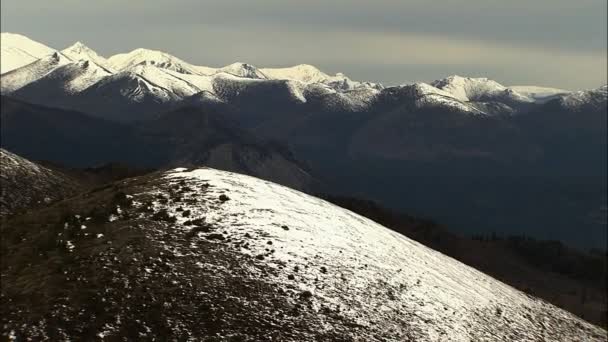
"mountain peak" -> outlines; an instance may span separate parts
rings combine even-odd
[[[266,75],[260,71],[254,66],[250,64],[241,62],[236,62],[219,69],[219,71],[234,75],[240,77],[258,79],[267,79]]]
[[[453,75],[430,83],[435,87],[449,93],[459,100],[464,102],[475,101],[493,101],[499,98],[504,98],[512,102],[532,102],[533,100],[516,92],[515,90],[510,89],[495,81],[484,77],[477,78],[471,77],[465,77],[457,75]]]
[[[119,54],[112,56],[108,59],[109,64],[117,70],[123,70],[139,64],[146,64],[153,65],[160,68],[172,70],[185,74],[200,74],[196,67],[174,56],[162,51],[142,48],[139,48],[127,53]]]
[[[93,50],[86,46],[86,45],[79,41],[78,41],[73,44],[62,51],[66,52],[71,51],[69,52],[79,53],[93,51]]]
[[[271,78],[278,79],[282,79],[293,80],[302,82],[307,83],[318,83],[323,82],[328,80],[332,77],[324,73],[314,66],[307,64],[301,64],[290,67],[278,68],[265,68],[260,70]]]
[[[74,61],[90,61],[105,69],[112,74],[113,71],[107,60],[103,57],[99,55],[94,51],[78,40],[77,42],[63,50],[62,49],[62,53],[67,56]]]

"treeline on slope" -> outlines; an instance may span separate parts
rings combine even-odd
[[[513,235],[502,237],[494,233],[464,237],[451,232],[433,220],[400,213],[382,207],[373,201],[343,196],[321,195],[326,200],[366,217],[432,248],[493,276],[500,280],[532,295],[542,298],[575,314],[593,323],[604,327],[608,327],[608,313],[606,292],[608,271],[607,266],[607,252],[598,250],[582,251],[570,248],[558,241],[538,240],[527,236]]]

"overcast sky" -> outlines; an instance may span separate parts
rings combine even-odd
[[[250,63],[259,67],[285,66],[303,63],[312,64],[329,73],[342,72],[358,80],[377,81],[388,85],[414,81],[428,81],[453,74],[490,77],[506,85],[533,84],[571,89],[594,88],[607,82],[607,0],[342,0],[127,0],[82,1],[78,0],[1,0],[1,26],[3,32],[20,33],[59,50],[78,40],[105,56],[142,47],[166,51],[194,64],[212,66],[222,66],[237,61]]]

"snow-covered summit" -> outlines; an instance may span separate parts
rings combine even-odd
[[[55,50],[45,45],[19,34],[3,32],[0,36],[0,75],[10,71],[31,63],[42,57],[52,54]]]
[[[287,80],[298,81],[307,84],[323,83],[328,85],[337,90],[349,91],[359,88],[367,88],[379,90],[383,88],[381,85],[373,83],[354,81],[342,73],[337,73],[333,76],[323,72],[314,66],[307,64],[301,64],[292,67],[278,68],[263,68],[259,70],[270,79]]]
[[[112,68],[108,62],[105,58],[99,55],[93,50],[88,47],[79,41],[71,46],[63,50],[62,49],[62,53],[74,61],[78,61],[82,60],[87,61],[91,61],[104,68],[111,73],[113,72]]]
[[[146,64],[187,74],[198,74],[199,72],[196,67],[176,57],[162,51],[139,48],[127,53],[114,55],[108,58],[108,62],[115,70],[123,70],[141,64]]]
[[[464,102],[475,101],[483,102],[488,101],[502,100],[518,102],[533,102],[533,100],[516,92],[515,90],[508,88],[497,82],[486,78],[473,78],[454,75],[443,79],[432,82],[433,86],[449,93],[459,100]]]
[[[292,67],[278,68],[263,68],[259,70],[270,78],[277,79],[293,80],[305,83],[320,83],[325,81],[331,77],[312,65],[305,64],[301,64]]]
[[[246,63],[236,62],[216,70],[219,74],[221,72],[226,73],[240,77],[254,79],[265,79],[268,77],[254,66],[250,64]]]

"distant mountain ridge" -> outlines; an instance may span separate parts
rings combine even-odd
[[[321,71],[314,66],[305,64],[282,68],[257,68],[251,64],[237,62],[220,68],[193,65],[181,59],[161,51],[140,48],[133,51],[104,58],[80,42],[76,43],[60,52],[17,34],[2,33],[3,39],[10,42],[7,48],[3,70],[11,70],[2,74],[2,94],[9,95],[35,103],[83,111],[90,114],[124,122],[148,119],[152,107],[157,104],[164,104],[161,111],[180,106],[183,101],[189,102],[191,97],[201,93],[211,96],[216,101],[230,103],[231,99],[224,98],[226,81],[240,83],[239,87],[265,86],[264,82],[284,82],[294,97],[302,102],[321,101],[321,107],[342,110],[361,110],[370,105],[385,92],[409,86],[386,87],[376,83],[354,81],[340,73],[332,76]],[[451,76],[428,84],[420,83],[412,85],[418,89],[419,105],[446,106],[461,109],[472,114],[493,115],[519,111],[534,103],[541,103],[568,93],[564,90],[535,87],[507,87],[488,79]],[[78,84],[78,87],[58,84],[50,85],[58,79],[56,70],[68,64],[82,65],[84,61],[100,69],[93,78],[90,71],[64,81]],[[24,65],[12,67],[22,52],[38,57]],[[47,87],[65,90],[63,94],[46,95],[39,90]],[[67,68],[78,69],[75,65]]]

